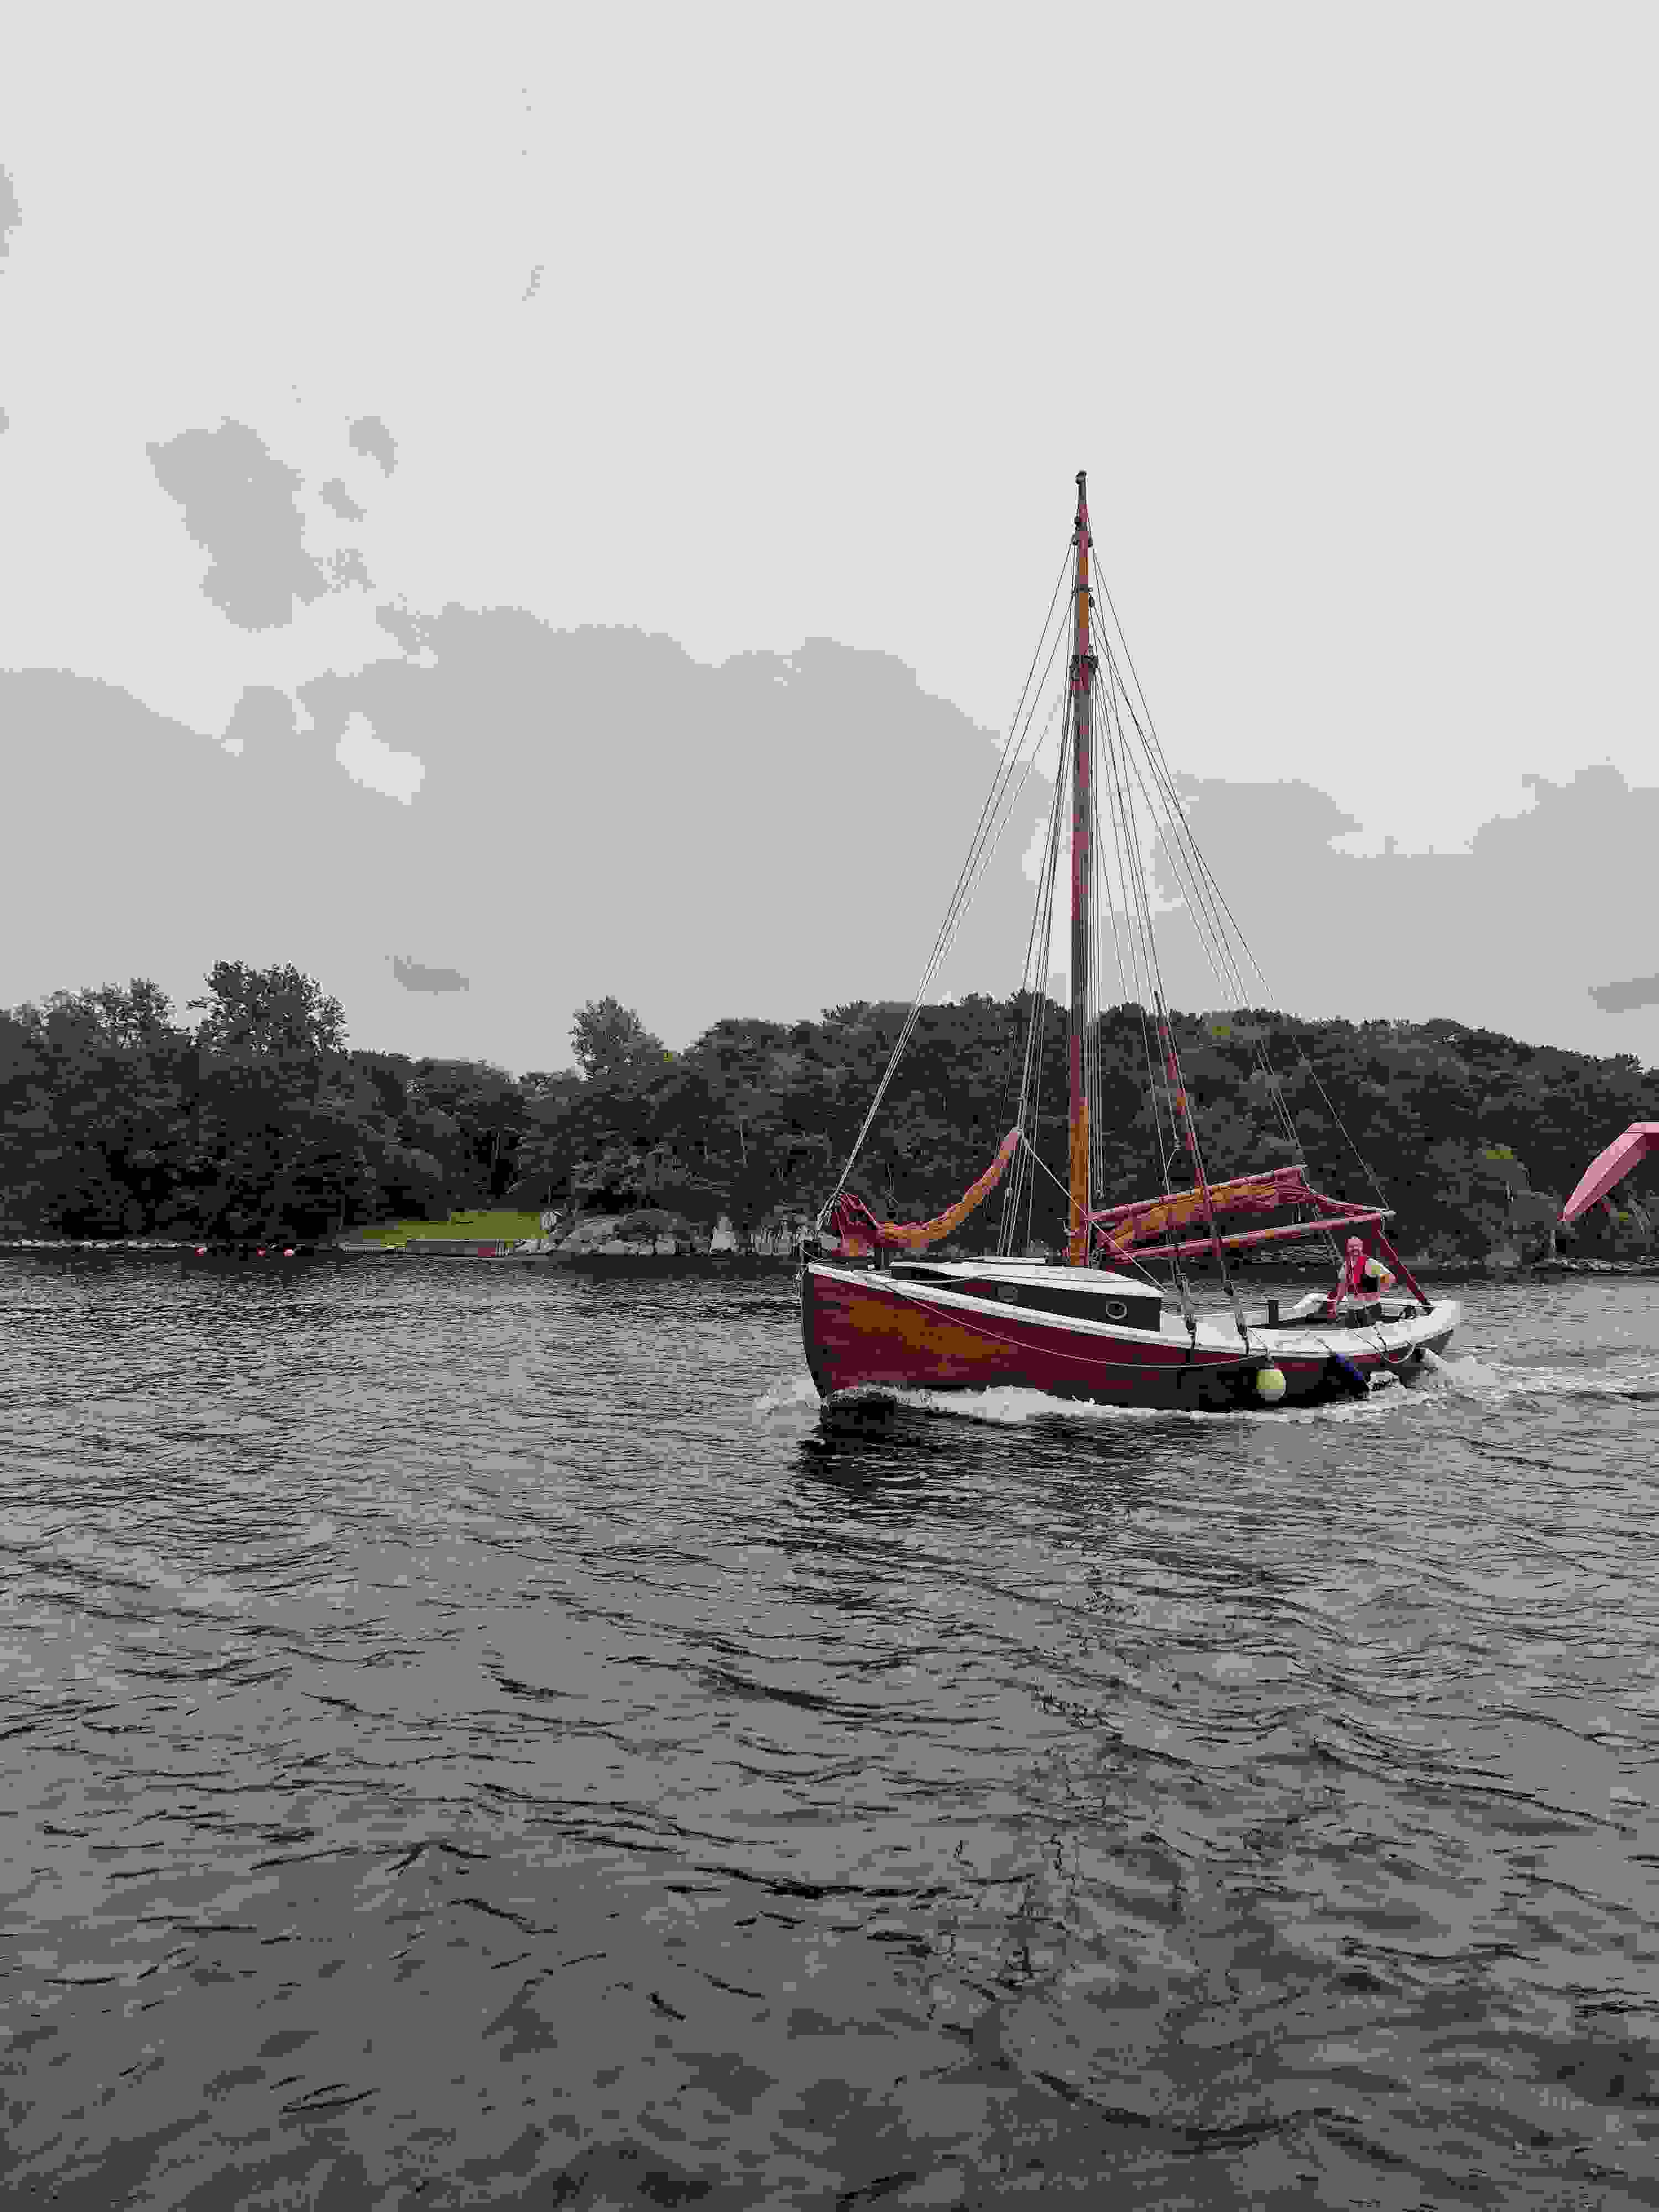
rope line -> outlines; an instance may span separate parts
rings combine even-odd
[[[1120,986],[1139,1016],[1159,1179],[1166,1196],[1173,1192],[1171,1169],[1184,1146],[1199,1186],[1208,1182],[1170,1004],[1154,918],[1154,867],[1160,851],[1218,993],[1248,1013],[1247,967],[1271,1006],[1273,995],[1262,967],[1200,845],[1164,750],[1096,548],[1090,600],[1109,617],[1091,625],[1096,672],[1091,686],[1092,763],[1087,805],[1091,878],[1107,908],[1104,921],[1092,902],[1082,950],[1084,999],[1093,1019],[1082,1042],[1091,1200],[1105,1182],[1105,1068],[1101,993],[1108,928]],[[1039,1174],[1069,1203],[1071,1192],[1038,1153],[1055,891],[1077,741],[1078,696],[1069,689],[1069,655],[1047,714],[1038,718],[1071,628],[1072,599],[1061,596],[1077,552],[1072,532],[981,814],[927,963],[840,1178],[817,1218],[820,1227],[848,1181],[914,1034],[931,987],[1004,836],[1058,716],[1061,738],[1018,998],[1028,999],[1017,1122],[1023,1139],[1005,1179],[998,1249],[1008,1253],[1019,1240],[1022,1212],[1029,1245]],[[1281,1010],[1248,1037],[1249,1066],[1264,1084],[1268,1114],[1304,1176],[1309,1164],[1299,1129],[1267,1044],[1281,1024],[1293,1048],[1297,1032]],[[1304,1045],[1295,1061],[1382,1206],[1387,1194],[1344,1121]],[[1214,1251],[1236,1321],[1250,1349],[1224,1252],[1217,1240]],[[1171,1255],[1170,1268],[1190,1328],[1194,1310],[1180,1259]],[[1316,1225],[1337,1258],[1337,1221]],[[1107,785],[1109,842],[1101,823],[1101,783]],[[1012,1082],[1013,1036],[1010,1035],[1007,1084]]]
[[[1065,579],[1066,563],[1063,562],[1006,743],[968,854],[958,876],[945,918],[882,1079],[836,1187],[821,1208],[815,1224],[820,1229],[847,1182],[914,1031],[927,990],[950,946],[1031,769],[1036,748],[1026,757],[1024,772],[1010,796],[1014,766],[1023,752],[1048,672],[1021,730],[1018,720],[1030,690],[1031,676],[1041,657]],[[1049,669],[1066,628],[1062,621],[1049,655]]]

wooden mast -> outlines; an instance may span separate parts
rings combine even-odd
[[[1091,940],[1091,690],[1096,659],[1091,647],[1090,528],[1086,502],[1086,472],[1079,471],[1074,532],[1075,633],[1070,671],[1073,736],[1069,1071],[1069,1206],[1068,1264],[1086,1265],[1090,1239],[1087,1215],[1091,1200],[1089,1109],[1085,1076]]]

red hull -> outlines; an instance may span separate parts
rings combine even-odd
[[[1060,1398],[1166,1407],[1253,1401],[1255,1370],[1271,1364],[1284,1374],[1288,1398],[1323,1395],[1332,1387],[1330,1347],[1299,1356],[1254,1332],[1251,1346],[1189,1345],[1185,1337],[1072,1326],[1065,1320],[1006,1308],[963,1309],[896,1285],[878,1270],[856,1274],[809,1261],[802,1273],[802,1324],[806,1361],[821,1395],[865,1387],[940,1389],[1017,1386]],[[1395,1365],[1373,1336],[1357,1332],[1339,1347],[1341,1358],[1363,1376]],[[1420,1339],[1425,1349],[1439,1351],[1449,1338],[1454,1322]]]

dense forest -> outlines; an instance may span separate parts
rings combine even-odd
[[[589,1002],[571,1030],[574,1066],[515,1077],[492,1064],[413,1058],[349,1046],[340,1006],[297,969],[218,963],[182,1018],[151,981],[65,993],[0,1014],[0,1237],[317,1237],[398,1217],[439,1219],[464,1206],[556,1205],[569,1216],[655,1206],[708,1227],[725,1214],[742,1239],[810,1218],[834,1187],[905,1017],[899,1005],[851,1003],[793,1024],[732,1018],[673,1054],[612,999]],[[1519,1042],[1453,1023],[1313,1023],[1247,1012],[1174,1019],[1210,1173],[1218,1178],[1286,1158],[1272,1089],[1292,1111],[1315,1180],[1343,1196],[1370,1195],[1361,1155],[1398,1213],[1395,1240],[1407,1255],[1451,1262],[1540,1249],[1557,1205],[1595,1152],[1634,1119],[1659,1119],[1659,1071]],[[947,1205],[982,1170],[1013,1118],[1029,1000],[978,998],[926,1008],[852,1180],[878,1212],[919,1218]],[[1161,1180],[1139,1012],[1125,1006],[1101,1016],[1103,1186],[1109,1195],[1147,1194]],[[1066,1024],[1062,1009],[1045,1012],[1039,1151],[1058,1180],[1065,1177]],[[1574,1233],[1573,1250],[1628,1257],[1652,1243],[1638,1179],[1616,1221],[1597,1213]],[[1040,1177],[1030,1235],[1057,1244],[1062,1200]],[[960,1237],[972,1249],[996,1233],[1002,1200],[996,1195]]]

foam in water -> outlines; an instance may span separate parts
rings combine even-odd
[[[1428,1351],[1424,1357],[1431,1383],[1442,1389],[1527,1396],[1609,1397],[1645,1399],[1659,1395],[1659,1378],[1633,1377],[1626,1373],[1608,1374],[1589,1368],[1571,1369],[1484,1360],[1472,1352],[1449,1360]]]
[[[752,1410],[757,1418],[764,1419],[798,1411],[805,1407],[816,1407],[819,1401],[819,1394],[810,1376],[793,1374],[779,1378],[759,1397],[753,1401]]]
[[[1645,1397],[1659,1394],[1659,1388],[1632,1387],[1631,1378],[1489,1362],[1471,1352],[1449,1359],[1426,1349],[1415,1387],[1408,1390],[1393,1371],[1376,1376],[1367,1397],[1279,1407],[1243,1405],[1220,1413],[1210,1409],[1134,1407],[1060,1399],[1014,1385],[959,1391],[877,1385],[841,1394],[836,1404],[870,1401],[995,1425],[1020,1426],[1034,1421],[1121,1422],[1139,1420],[1264,1424],[1344,1423],[1377,1418],[1413,1398],[1460,1393],[1519,1395],[1607,1395]],[[817,1408],[820,1397],[810,1377],[791,1373],[779,1377],[752,1405],[756,1418],[768,1420]]]
[[[1498,1370],[1470,1352],[1449,1359],[1425,1347],[1423,1363],[1434,1380],[1454,1387],[1480,1388],[1500,1387],[1503,1380]]]
[[[988,1389],[936,1391],[895,1386],[873,1386],[840,1395],[837,1404],[865,1400],[878,1401],[915,1411],[996,1425],[1019,1426],[1036,1421],[1079,1423],[1187,1423],[1210,1426],[1220,1422],[1273,1426],[1315,1421],[1324,1423],[1376,1418],[1370,1400],[1340,1400],[1313,1406],[1276,1407],[1245,1405],[1223,1411],[1197,1407],[1133,1406],[1059,1398],[1019,1386],[994,1386]]]

